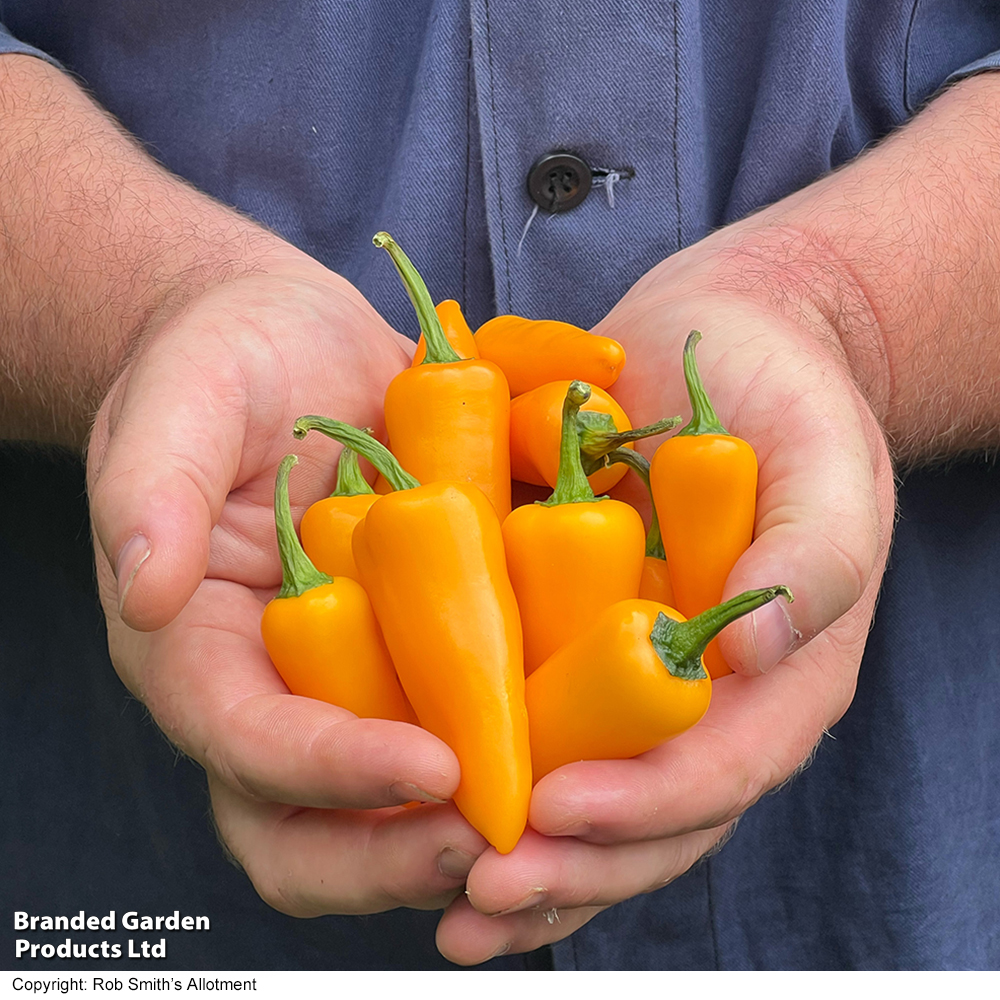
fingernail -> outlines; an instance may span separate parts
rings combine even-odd
[[[502,956],[509,952],[512,946],[512,943],[508,941],[498,948],[490,957],[490,959]]]
[[[447,847],[438,855],[437,864],[440,873],[449,879],[466,879],[476,859],[473,855],[452,847]]]
[[[535,887],[522,899],[517,903],[512,906],[488,915],[493,916],[501,916],[519,912],[526,909],[539,906],[545,902],[547,898],[547,890],[543,887]]]
[[[136,533],[121,548],[118,555],[115,572],[119,590],[118,609],[121,614],[134,580],[139,569],[149,556],[151,551],[148,539],[140,533]]]
[[[441,804],[448,800],[436,797],[426,792],[410,782],[398,781],[390,785],[389,791],[394,795],[405,801],[410,800],[417,800],[421,802]]]
[[[750,628],[757,654],[756,663],[758,671],[762,674],[766,673],[779,663],[793,648],[797,632],[792,626],[787,612],[785,598],[779,597],[750,615]]]

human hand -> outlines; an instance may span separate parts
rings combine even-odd
[[[637,424],[689,409],[680,364],[684,339],[693,327],[704,332],[698,360],[709,394],[725,427],[754,445],[760,465],[755,541],[731,572],[723,596],[781,583],[795,594],[794,605],[779,600],[730,626],[720,637],[721,650],[736,673],[714,682],[712,705],[701,723],[681,736],[633,760],[578,762],[545,776],[534,789],[527,835],[505,858],[487,850],[471,869],[466,897],[452,903],[438,929],[439,948],[453,961],[471,965],[508,950],[523,951],[566,937],[606,906],[667,884],[712,848],[751,804],[790,777],[849,706],[887,554],[894,509],[893,470],[881,431],[834,333],[806,298],[793,303],[785,275],[763,273],[765,254],[737,230],[721,233],[665,262],[645,276],[595,330],[623,342],[629,361],[614,393]],[[644,503],[640,485],[631,485],[629,499]]]
[[[278,265],[214,287],[197,296],[138,347],[99,411],[88,451],[88,476],[99,583],[113,662],[123,682],[148,708],[169,739],[206,769],[218,831],[265,901],[292,915],[373,912],[399,906],[440,908],[459,891],[472,861],[487,845],[448,803],[460,776],[457,761],[447,746],[419,728],[381,720],[360,720],[344,709],[288,694],[260,639],[260,613],[281,582],[272,508],[275,471],[282,456],[293,449],[302,456],[290,486],[295,510],[329,492],[337,447],[319,436],[298,444],[291,437],[292,422],[303,413],[326,413],[357,425],[380,427],[384,386],[409,361],[413,345],[391,330],[352,286],[303,255],[293,253]],[[401,808],[410,799],[432,802],[420,808]]]

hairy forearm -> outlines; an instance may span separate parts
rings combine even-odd
[[[1000,73],[969,78],[945,92],[902,129],[852,163],[790,197],[709,238],[721,250],[712,269],[714,285],[739,290],[806,321],[822,335],[833,337],[883,426],[897,460],[904,466],[1000,445]]]
[[[77,447],[84,442],[93,414],[132,347],[161,320],[206,287],[285,260],[297,252],[270,233],[200,193],[158,166],[67,76],[33,57],[12,55],[0,59],[0,251],[0,437],[55,442]]]

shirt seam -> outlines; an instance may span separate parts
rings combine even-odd
[[[509,257],[508,256],[506,230],[504,218],[505,214],[503,202],[500,159],[499,158],[499,143],[496,126],[496,111],[494,74],[492,52],[489,0],[484,0],[484,10],[487,58],[489,74],[491,118],[490,126],[493,136],[493,149],[496,172],[496,182],[501,231],[501,243],[503,248],[505,280],[507,293],[508,311],[511,307],[512,297]]]

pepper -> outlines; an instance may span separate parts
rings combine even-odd
[[[456,300],[449,299],[439,302],[435,308],[446,338],[461,359],[474,359],[480,356],[474,335],[463,315],[460,304]],[[415,367],[423,363],[426,353],[426,337],[422,334],[418,341],[411,367]]]
[[[630,449],[622,448],[608,453],[606,460],[612,464],[620,464],[624,467],[631,468],[641,478],[650,494],[651,500],[651,524],[646,536],[645,555],[639,590],[639,598],[657,601],[673,608],[674,600],[668,565],[666,561],[655,503],[652,499],[649,474],[650,462]]]
[[[581,381],[570,382],[563,406],[560,466],[555,488],[550,499],[516,508],[502,524],[509,572],[520,610],[524,635],[524,665],[527,676],[561,646],[585,629],[597,614],[615,602],[637,596],[642,569],[645,530],[640,516],[630,505],[604,497],[596,499],[581,465],[576,419],[580,406],[590,398],[590,387]]]
[[[703,717],[710,703],[712,684],[701,657],[711,638],[729,623],[781,595],[792,601],[788,588],[778,586],[767,589],[748,591],[688,621],[674,609],[653,601],[634,599],[617,603],[601,613],[589,628],[559,650],[532,674],[525,684],[535,781],[559,767],[577,760],[626,759],[646,752],[692,727]]]
[[[333,577],[344,576],[357,580],[358,575],[351,548],[351,537],[358,522],[363,519],[378,496],[361,474],[356,451],[345,447],[339,457],[336,487],[330,496],[314,503],[306,511],[300,523],[300,531],[303,548],[317,569]]]
[[[490,320],[478,329],[475,336],[481,357],[494,362],[504,371],[510,386],[511,394],[515,397],[550,382],[569,379],[578,379],[607,390],[617,379],[625,363],[625,349],[615,340],[593,334],[572,324],[550,320],[533,320],[511,315],[503,315]]]
[[[283,574],[282,584],[277,596],[266,605],[261,622],[262,637],[268,654],[291,693],[332,703],[363,717],[416,723],[416,718],[403,693],[366,592],[358,582],[345,576],[334,579],[316,569],[301,547],[292,523],[288,491],[289,471],[299,461],[295,455],[287,455],[280,464],[275,486],[275,522]]]
[[[399,677],[421,725],[446,743],[457,754],[462,776],[453,800],[463,815],[501,854],[512,850],[525,828],[531,787],[530,752],[524,694],[521,630],[516,601],[507,573],[501,531],[495,511],[481,490],[467,483],[437,482],[421,486],[407,474],[380,443],[337,421],[309,416],[296,421],[294,433],[298,438],[314,428],[356,449],[399,489],[378,499],[355,530],[352,547],[362,582],[369,595]]]
[[[562,380],[546,384],[516,397],[511,402],[510,423],[511,475],[516,480],[537,485],[555,487],[558,474],[563,404],[570,382]],[[604,463],[604,457],[618,447],[630,448],[632,442],[670,430],[681,422],[681,418],[671,418],[634,430],[626,413],[614,399],[602,389],[592,387],[591,397],[579,410],[577,422],[581,453],[592,490],[596,495],[608,491],[624,477],[627,468]]]
[[[687,617],[692,617],[720,602],[725,583],[736,562],[751,543],[754,529],[758,466],[755,452],[747,442],[730,434],[720,422],[705,391],[695,358],[695,348],[702,335],[693,330],[687,339],[683,357],[684,373],[693,413],[691,420],[682,430],[659,446],[651,462],[650,479],[655,505],[661,516],[660,526],[677,608]],[[712,642],[705,654],[705,661],[713,679],[732,672],[719,651],[717,640]]]
[[[449,481],[475,484],[487,495],[501,519],[510,511],[509,388],[502,371],[490,361],[478,359],[462,360],[446,338],[424,282],[404,252],[387,233],[377,233],[373,242],[389,252],[416,310],[427,345],[427,354],[421,365],[403,370],[388,384],[384,402],[384,417],[388,436],[398,461],[422,482]]]

